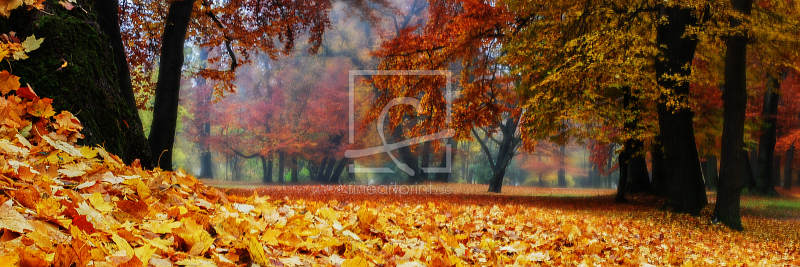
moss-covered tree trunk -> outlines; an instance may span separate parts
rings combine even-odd
[[[139,158],[143,166],[150,166],[150,150],[137,114],[133,112],[120,88],[114,58],[114,51],[109,37],[104,33],[99,24],[94,1],[78,1],[79,5],[88,12],[78,8],[69,11],[51,0],[44,3],[46,13],[37,10],[15,9],[8,18],[0,18],[0,32],[7,33],[14,31],[19,36],[34,36],[45,39],[40,48],[29,53],[29,59],[4,64],[0,64],[0,70],[9,70],[12,74],[22,77],[21,84],[30,84],[39,96],[54,99],[53,105],[56,110],[67,110],[76,115],[84,127],[83,133],[85,137],[80,143],[86,145],[101,145],[109,152],[119,155],[127,164]],[[66,62],[66,68],[61,66]]]

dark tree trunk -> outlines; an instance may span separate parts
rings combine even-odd
[[[349,182],[354,182],[355,180],[355,172],[351,171],[352,170],[348,168],[348,176]],[[354,160],[355,159],[351,158],[349,160],[348,158],[347,164],[351,166],[354,166]]]
[[[558,185],[558,186],[562,188],[566,188],[567,186],[565,167],[566,156],[565,145],[563,145],[559,147],[559,152],[558,156],[559,168],[557,173]]]
[[[706,158],[706,182],[709,190],[717,190],[718,178],[717,163],[717,159],[715,155],[707,155]]]
[[[292,156],[291,160],[292,166],[293,164],[291,171],[291,182],[295,182],[295,183],[299,182],[298,177],[299,166],[297,158],[297,156]]]
[[[162,170],[172,171],[172,153],[177,121],[182,66],[184,62],[184,43],[195,0],[171,1],[162,38],[162,47],[159,65],[158,81],[155,92],[153,115],[150,134],[148,139],[152,150],[152,158]]]
[[[762,134],[759,140],[758,161],[755,193],[767,196],[776,195],[774,180],[775,172],[775,155],[774,151],[776,142],[777,130],[777,119],[776,117],[778,108],[779,96],[778,91],[780,87],[780,81],[769,74],[767,81],[767,89],[765,93],[762,115],[764,119],[765,126]]]
[[[211,152],[207,145],[200,143],[202,151],[200,158],[200,169],[201,169],[199,177],[202,178],[213,178],[213,164]],[[203,129],[201,133],[201,138],[206,137],[210,135],[210,123],[205,123],[202,125]]]
[[[748,155],[748,151],[742,149],[741,154],[742,166],[741,170],[742,170],[741,178],[741,183],[740,185],[742,189],[748,189],[749,192],[755,190],[756,183],[755,182],[754,173],[752,169],[750,169],[751,164],[749,164],[751,161]]]
[[[782,160],[780,155],[775,155],[774,158],[773,181],[773,185],[776,186],[780,186],[781,178],[780,174],[781,168],[781,164]]]
[[[278,182],[281,183],[285,183],[284,169],[285,161],[285,153],[283,152],[279,152],[278,155],[279,155],[278,160]]]
[[[269,158],[267,162],[267,175],[265,179],[264,177],[264,182],[271,183],[273,182],[273,167],[274,165],[273,160],[273,156],[269,156]]]
[[[323,158],[323,159],[317,170],[315,177],[316,182],[326,183],[328,179],[324,176],[324,172],[327,166],[327,164],[329,160],[329,156],[327,156]]]
[[[628,177],[629,183],[628,188],[628,192],[636,193],[645,192],[649,192],[651,187],[651,183],[649,175],[647,168],[647,164],[645,159],[643,155],[639,152],[634,155],[629,159],[628,166]],[[636,147],[639,145],[644,146],[640,143],[633,146]],[[636,141],[637,143],[641,141]]]
[[[412,184],[419,184],[425,182],[422,179],[422,175],[420,175],[420,170],[418,162],[418,157],[414,156],[409,145],[404,147],[398,148],[398,153],[400,156],[398,160],[403,163],[407,165],[413,171],[413,175],[409,175],[408,182]],[[403,125],[401,122],[394,130],[392,136],[392,140],[398,141],[403,139]]]
[[[262,155],[260,158],[262,165],[262,182],[265,183],[270,183],[272,182],[271,175],[271,164],[272,164],[271,160],[267,161],[266,157]]]
[[[102,30],[109,38],[113,52],[114,64],[116,68],[116,75],[121,95],[125,99],[131,114],[136,114],[134,123],[141,125],[141,122],[138,116],[138,110],[133,90],[127,58],[121,35],[119,24],[118,7],[119,1],[95,1],[95,7],[97,14],[98,23]]]
[[[626,187],[627,192],[632,192],[636,193],[650,191],[651,183],[648,173],[646,163],[644,156],[645,147],[643,141],[633,138],[629,138],[625,143],[626,159],[627,183]],[[642,112],[639,106],[639,98],[632,91],[630,87],[624,87],[624,108],[632,113],[633,120],[627,121],[624,126],[627,132],[637,132],[643,130],[639,123],[638,114]]]
[[[623,151],[618,155],[619,173],[619,178],[618,182],[617,191],[614,201],[617,202],[624,202],[625,200],[626,187],[628,183],[628,157],[629,151]]]
[[[790,190],[792,186],[793,157],[795,149],[795,146],[793,142],[791,145],[788,150],[787,148],[786,155],[786,159],[784,168],[784,172],[783,189]]]
[[[745,161],[740,157],[744,156],[743,150],[744,126],[747,99],[746,84],[746,73],[747,37],[742,34],[735,34],[727,37],[727,46],[725,66],[725,90],[722,97],[724,102],[723,126],[719,186],[714,214],[718,220],[732,229],[743,230],[740,213],[741,176],[742,172],[741,167]],[[746,16],[750,14],[752,0],[733,0],[733,8]],[[732,17],[731,22],[732,27],[740,26],[741,21]]]
[[[664,162],[669,182],[666,206],[676,212],[683,213],[698,214],[707,203],[706,193],[699,162],[699,158],[693,130],[693,110],[686,108],[681,108],[667,105],[666,100],[670,99],[682,101],[689,97],[689,83],[669,78],[662,78],[677,75],[681,77],[689,77],[692,69],[686,67],[691,64],[694,55],[698,40],[690,36],[685,36],[689,26],[695,26],[699,24],[698,19],[692,14],[694,10],[677,6],[672,7],[662,7],[660,16],[666,18],[667,22],[658,24],[657,39],[664,57],[659,57],[656,66],[656,76],[660,85],[673,91],[669,94],[664,94],[662,100],[657,106],[661,141],[664,149]]]
[[[231,168],[231,172],[232,180],[237,181],[238,181],[242,180],[241,173],[241,169],[239,165],[242,159],[234,154],[231,161],[230,160]]]
[[[480,138],[474,128],[472,131],[488,159],[488,162],[492,170],[492,176],[489,182],[489,192],[500,193],[502,189],[505,174],[507,168],[514,156],[517,148],[521,140],[516,134],[516,130],[519,122],[519,117],[509,116],[505,121],[498,126],[503,136],[502,140],[496,141],[491,138],[487,132],[485,140]],[[498,142],[498,150],[496,157],[492,157],[491,151],[489,148],[489,142]]]
[[[707,165],[708,167],[708,162],[704,160],[699,164],[701,164],[701,168],[705,184],[707,190],[709,187],[708,170]]]
[[[99,3],[99,1],[85,1],[80,3],[87,12],[77,12],[69,11],[58,5],[45,5],[45,13],[36,9],[27,10],[23,8],[16,9],[10,19],[0,19],[0,27],[3,33],[16,32],[17,36],[22,38],[35,34],[37,38],[45,38],[40,48],[29,53],[30,58],[8,64],[7,60],[0,64],[0,69],[21,77],[21,85],[30,84],[39,96],[53,99],[53,107],[56,112],[63,110],[69,111],[77,117],[85,128],[81,131],[85,138],[78,142],[82,145],[102,145],[108,152],[118,155],[126,164],[140,158],[141,167],[152,168],[151,155],[137,112],[127,101],[127,94],[122,87],[130,87],[130,82],[118,81],[118,74],[124,74],[124,70],[117,70],[115,59],[118,51],[114,49],[114,43],[120,35],[119,29],[112,37],[105,33],[117,25],[116,11],[109,7],[112,3]],[[68,67],[60,68],[62,59],[68,62]]]
[[[604,182],[604,187],[607,188],[611,188],[611,182],[613,174],[614,173],[610,171],[613,165],[613,160],[615,153],[615,145],[612,145],[611,149],[609,149],[609,153],[610,153],[608,160],[606,163],[607,164],[606,168],[609,172]]]
[[[667,182],[667,178],[664,167],[664,163],[663,148],[659,142],[659,138],[657,135],[654,139],[655,141],[651,147],[652,175],[652,181],[651,190],[658,195],[662,196],[666,196],[668,192]]]
[[[753,178],[757,176],[756,170],[758,169],[758,144],[751,144],[750,147],[748,162],[746,162],[750,165],[748,169],[749,169],[750,173],[748,177],[753,180],[752,181],[752,185],[747,185],[750,189],[754,189],[755,187],[755,178]],[[748,183],[750,182],[749,180]]]
[[[420,180],[425,181],[426,181],[430,178],[429,173],[425,172],[423,168],[427,168],[430,166],[431,152],[431,141],[429,141],[422,144],[422,150],[420,153],[420,170],[419,174],[420,176]]]
[[[334,169],[331,175],[328,179],[327,183],[335,184],[339,184],[339,179],[345,168],[347,164],[347,158],[343,158],[339,160]]]

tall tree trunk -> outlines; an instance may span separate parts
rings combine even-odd
[[[430,166],[431,152],[431,141],[430,141],[423,143],[421,147],[422,147],[420,154],[419,152],[420,162],[420,170],[419,174],[420,176],[420,180],[425,181],[429,180],[430,178],[429,173],[425,172],[423,168],[427,168]]]
[[[155,92],[153,115],[150,134],[148,139],[152,152],[152,158],[162,170],[173,171],[172,154],[178,114],[178,105],[180,89],[181,72],[184,61],[184,43],[195,0],[171,1],[169,8],[162,38],[162,47],[159,65],[158,80]]]
[[[194,118],[203,122],[200,127],[199,132],[199,145],[201,150],[200,161],[200,173],[199,177],[213,178],[212,158],[211,151],[207,142],[207,140],[211,133],[210,117],[209,112],[204,112],[211,104],[213,91],[209,86],[205,86],[206,82],[205,78],[200,77],[196,78],[197,84],[195,88],[197,94],[200,94],[199,101],[202,103],[195,103],[203,108]],[[207,60],[208,53],[206,49],[201,49],[199,58],[202,63],[200,64],[204,67]]]
[[[558,183],[559,187],[564,188],[568,187],[567,186],[565,167],[566,155],[566,151],[565,149],[566,145],[563,145],[559,147],[559,151],[558,158],[559,168],[557,174]]]
[[[706,171],[706,176],[705,176],[707,181],[708,189],[713,191],[717,189],[718,179],[717,163],[717,159],[715,155],[706,155],[706,162],[707,166]]]
[[[749,164],[751,161],[749,158],[748,151],[744,150],[740,151],[741,155],[742,166],[741,183],[740,185],[742,189],[748,189],[748,192],[752,192],[755,188],[756,184],[754,176],[754,171],[749,168],[753,165]]]
[[[647,169],[647,165],[646,161],[642,152],[637,152],[629,159],[628,166],[628,177],[629,183],[627,191],[629,192],[637,193],[642,192],[649,192],[651,187],[651,183],[649,174]],[[634,141],[633,149],[643,149],[643,143],[640,141]]]
[[[281,183],[285,183],[284,169],[285,161],[285,153],[283,152],[279,152],[278,155],[279,155],[278,160],[278,182]]]
[[[519,118],[514,116],[509,116],[505,121],[498,126],[503,136],[502,141],[499,141],[497,155],[493,159],[489,146],[490,142],[494,142],[491,138],[488,132],[485,140],[481,139],[473,128],[472,132],[475,136],[488,160],[492,170],[492,176],[489,183],[489,192],[499,193],[501,192],[504,179],[507,168],[513,158],[520,141],[519,137],[516,136],[516,130],[519,123]]]
[[[700,164],[701,164],[701,168],[705,184],[707,190],[709,187],[708,170],[707,165],[708,167],[708,162],[704,160],[702,160]]]
[[[658,135],[654,138],[654,142],[651,147],[652,176],[652,181],[651,190],[658,195],[662,196],[666,196],[668,192],[666,172],[664,168],[664,163],[663,148],[660,143],[660,139]]]
[[[747,37],[740,33],[727,36],[727,44],[725,68],[725,90],[722,97],[724,102],[723,126],[719,186],[714,214],[718,220],[732,229],[742,230],[740,211],[741,177],[740,179],[743,152],[744,126],[747,99],[746,84],[746,73]],[[733,0],[733,8],[748,17],[752,6],[752,0]],[[741,21],[735,18],[731,18],[730,27],[736,27],[741,25]]]
[[[136,125],[141,125],[141,121],[138,115],[138,110],[133,90],[127,58],[121,35],[119,24],[119,1],[95,1],[95,7],[97,14],[98,24],[102,30],[109,38],[113,52],[114,64],[116,68],[116,75],[121,95],[125,100],[128,106],[130,113],[135,115],[131,121]],[[147,167],[153,167],[149,158],[142,158],[141,160],[147,159]]]
[[[200,159],[200,169],[201,169],[199,177],[204,178],[213,178],[213,164],[211,152],[207,145],[200,143],[201,149],[202,149]],[[210,135],[210,123],[205,122],[202,126],[203,128],[201,134],[201,139]]]
[[[348,177],[349,181],[347,182],[355,182],[355,172],[351,171],[348,167]],[[347,164],[352,166],[356,166],[354,164],[354,159],[351,158],[350,160],[349,158]]]
[[[672,90],[670,94],[664,94],[663,98],[657,106],[661,141],[664,149],[664,161],[669,183],[666,206],[676,212],[683,213],[698,214],[707,203],[706,193],[699,164],[699,158],[693,130],[693,113],[691,109],[667,105],[666,100],[670,99],[682,101],[689,97],[689,83],[671,78],[663,78],[677,75],[681,77],[689,77],[692,72],[690,67],[694,55],[698,40],[691,36],[687,36],[687,27],[700,25],[698,19],[693,15],[694,10],[678,6],[662,7],[660,16],[666,18],[667,23],[658,23],[657,39],[664,57],[659,57],[656,64],[656,75],[659,85]]]
[[[299,182],[298,178],[299,166],[296,154],[295,156],[292,156],[291,162],[293,166],[292,165],[291,176],[291,182],[295,182],[295,183]]]
[[[780,174],[781,168],[781,164],[782,160],[780,155],[775,155],[774,157],[773,180],[773,185],[776,186],[780,186],[781,178]]]
[[[45,40],[38,49],[31,53],[29,59],[12,62],[4,61],[0,68],[22,78],[22,83],[31,85],[39,96],[53,99],[52,105],[55,111],[66,110],[75,115],[82,122],[84,139],[77,141],[81,145],[101,145],[109,152],[117,155],[127,164],[139,159],[142,167],[148,168],[152,167],[151,152],[136,110],[127,100],[129,95],[123,87],[131,87],[130,82],[119,81],[119,75],[125,75],[126,71],[117,69],[115,60],[121,52],[124,59],[124,51],[115,49],[117,41],[121,42],[119,29],[114,34],[111,29],[117,26],[117,9],[113,7],[114,3],[100,3],[100,1],[81,1],[81,5],[86,11],[74,12],[66,10],[59,5],[44,5],[45,12],[35,9],[26,10],[22,8],[16,9],[10,19],[1,19],[0,26],[3,33],[16,32],[17,36],[24,38],[33,34]],[[62,63],[61,59],[68,61],[69,66],[56,70]]]
[[[793,157],[795,149],[795,146],[793,142],[791,145],[788,150],[787,148],[786,155],[786,159],[784,168],[784,172],[783,189],[790,190],[792,186]]]
[[[329,156],[325,156],[319,166],[316,173],[315,177],[316,181],[323,183],[327,183],[328,178],[324,176],[324,172],[327,166],[330,157]]]
[[[266,157],[262,155],[260,157],[262,164],[262,182],[265,183],[271,183],[272,181],[272,176],[271,178],[272,172],[272,161],[270,158],[269,162]]]
[[[618,182],[617,191],[614,201],[617,202],[625,202],[625,197],[626,187],[628,183],[628,157],[629,151],[621,151],[618,157],[619,171],[619,178]]]
[[[239,165],[241,161],[241,158],[235,155],[234,155],[230,163],[231,165],[231,172],[232,180],[237,181],[238,181],[242,180],[241,173],[241,169]]]
[[[329,178],[328,177],[327,183],[335,184],[339,184],[339,181],[340,177],[344,170],[347,164],[347,158],[343,157],[344,158],[341,158],[333,169],[332,173]]]
[[[758,168],[758,144],[751,144],[750,147],[748,162],[746,162],[750,165],[748,169],[749,169],[750,173],[748,177],[750,177],[747,179],[752,179],[752,185],[749,184],[749,180],[747,186],[751,189],[755,189],[755,178],[753,177],[757,177],[757,175],[756,171]]]
[[[468,171],[468,167],[469,153],[468,149],[462,149],[463,152],[461,153],[459,159],[461,163],[462,167],[461,169],[461,173],[465,183],[472,184],[472,181],[469,180]],[[465,141],[464,140],[465,144],[464,146],[468,148],[469,144]]]
[[[401,162],[406,164],[413,171],[413,175],[409,175],[408,182],[412,184],[419,184],[424,182],[421,177],[420,170],[418,162],[418,158],[414,156],[409,145],[404,147],[398,148],[398,153],[400,156],[398,160]],[[396,141],[403,139],[403,123],[401,123],[395,127],[392,135],[392,139]]]
[[[776,195],[774,180],[775,160],[775,155],[774,151],[776,142],[777,130],[777,114],[779,99],[778,91],[780,87],[780,81],[771,75],[768,75],[767,82],[767,89],[765,93],[762,115],[764,119],[765,126],[762,134],[759,140],[758,161],[755,193],[762,195]]]

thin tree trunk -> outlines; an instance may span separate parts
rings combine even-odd
[[[706,155],[706,177],[708,189],[714,191],[717,189],[718,179],[717,163],[717,159],[715,155]]]
[[[327,166],[330,157],[329,156],[325,156],[322,161],[317,170],[316,177],[315,175],[315,180],[322,183],[326,183],[328,180],[328,178],[324,176],[324,172]]]
[[[272,182],[271,175],[271,167],[272,161],[267,161],[266,157],[262,155],[260,157],[262,165],[262,182],[265,183],[270,183]]]
[[[138,114],[138,110],[133,90],[127,58],[121,35],[119,24],[119,1],[94,1],[97,14],[98,23],[103,32],[108,36],[113,50],[113,54],[114,64],[116,68],[116,75],[121,95],[125,100],[131,115],[131,124],[140,127],[142,124]],[[153,163],[152,159],[145,156],[140,158],[141,165],[146,168],[153,168]],[[214,175],[202,176],[200,177],[208,178],[212,178]]]
[[[786,155],[786,159],[784,169],[784,176],[783,189],[790,190],[792,186],[793,157],[795,149],[795,146],[793,142],[791,145],[788,150],[787,148]]]
[[[195,0],[172,1],[170,4],[163,34],[162,47],[159,65],[158,81],[155,92],[153,115],[150,134],[148,140],[150,144],[152,155],[152,159],[162,170],[173,171],[172,154],[178,114],[178,106],[180,87],[181,73],[184,61],[184,44]]]
[[[676,212],[694,214],[698,215],[707,203],[706,192],[702,177],[693,129],[693,111],[688,108],[680,108],[673,106],[668,106],[665,101],[661,101],[657,106],[661,141],[664,149],[665,166],[669,182],[666,206]],[[694,14],[694,10],[678,6],[661,7],[661,17],[666,18],[667,23],[658,23],[657,39],[664,57],[659,57],[656,66],[656,75],[659,85],[672,90],[670,94],[663,94],[663,100],[672,99],[683,99],[689,97],[689,83],[663,77],[677,75],[688,78],[691,74],[691,68],[687,68],[693,60],[698,40],[687,35],[687,27],[699,25],[699,21]]]
[[[284,169],[285,161],[285,153],[283,152],[279,152],[278,155],[279,155],[278,160],[278,182],[281,183],[285,183]]]
[[[774,151],[776,142],[777,130],[777,119],[776,117],[778,108],[779,96],[778,91],[780,87],[780,81],[771,75],[768,75],[767,82],[767,89],[765,93],[763,109],[762,113],[765,125],[762,135],[759,139],[758,161],[755,193],[762,195],[776,195],[774,179],[775,173],[775,157]]]
[[[747,185],[750,189],[754,189],[755,187],[755,178],[753,177],[757,177],[757,175],[756,171],[758,168],[758,145],[756,144],[752,144],[754,145],[750,145],[749,157],[747,163],[750,165],[748,169],[751,172],[748,177],[752,178],[752,185],[749,184],[749,180]]]
[[[663,152],[663,148],[660,144],[658,135],[654,139],[655,141],[651,147],[652,174],[652,181],[651,190],[655,193],[661,196],[666,196],[668,192],[667,181],[663,163],[664,161]]]
[[[207,145],[201,143],[200,145],[202,150],[200,158],[201,171],[199,176],[202,178],[213,178],[213,167],[212,169],[213,164],[211,152]],[[201,133],[201,139],[210,135],[210,123],[204,123],[202,127],[203,127],[203,131]]]
[[[749,158],[748,151],[742,150],[741,152],[742,164],[741,185],[742,189],[748,189],[748,192],[755,190],[756,183],[754,173],[752,169],[750,169],[751,165],[750,163],[751,161]]]
[[[559,152],[558,156],[559,168],[557,174],[558,183],[559,187],[564,188],[568,187],[567,186],[565,167],[566,154],[565,145],[563,145],[559,147]]]
[[[775,155],[774,158],[773,178],[773,185],[776,186],[780,186],[781,178],[780,174],[781,168],[781,164],[782,160],[780,155]]]
[[[725,82],[725,90],[722,97],[724,102],[723,127],[719,185],[714,214],[718,220],[732,229],[743,230],[741,222],[740,208],[741,180],[740,176],[742,173],[741,166],[744,161],[743,154],[744,124],[747,100],[746,83],[746,73],[747,37],[741,34],[728,35],[724,76]],[[748,17],[752,6],[752,0],[733,0],[733,8]],[[732,17],[730,26],[735,27],[739,26],[742,22]]]
[[[291,182],[295,182],[295,183],[299,182],[298,177],[299,166],[296,154],[295,156],[292,156],[291,162],[293,166],[292,165],[291,176]]]
[[[627,178],[628,180],[628,157],[629,151],[623,151],[618,155],[619,173],[619,178],[618,182],[617,191],[614,201],[617,202],[625,202],[625,197],[626,187],[628,183]]]
[[[425,172],[423,168],[427,168],[430,166],[431,152],[431,141],[429,141],[422,144],[422,148],[419,157],[420,155],[420,171],[418,175],[420,175],[420,180],[425,181],[429,180],[430,179],[429,174]]]
[[[342,157],[344,158],[340,159],[334,168],[331,175],[328,180],[327,183],[335,184],[339,184],[339,179],[345,168],[347,164],[347,158]]]

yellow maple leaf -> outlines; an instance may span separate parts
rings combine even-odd
[[[35,38],[35,35],[30,35],[32,36],[27,37],[25,41],[21,43],[21,45],[25,52],[27,53],[32,51],[38,49],[43,42],[45,38],[38,38],[40,39]]]

